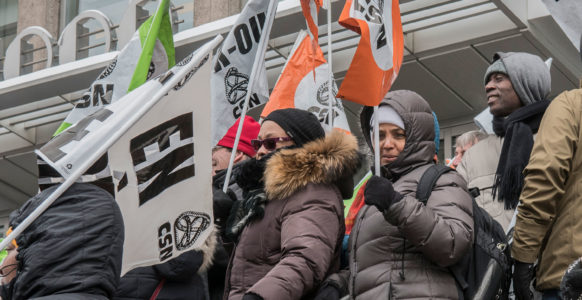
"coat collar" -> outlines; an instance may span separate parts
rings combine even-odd
[[[324,138],[305,144],[302,148],[284,149],[276,153],[268,160],[264,175],[265,190],[267,197],[270,201],[285,198],[290,196],[310,183],[321,184],[333,184],[353,175],[360,166],[361,160],[356,137],[334,130]]]

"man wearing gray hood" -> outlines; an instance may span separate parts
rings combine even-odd
[[[478,204],[482,207],[507,230],[518,202],[523,182],[522,172],[528,162],[533,144],[533,138],[537,131],[543,115],[549,103],[548,98],[550,92],[551,78],[549,70],[541,58],[532,54],[520,52],[511,52],[505,53],[499,52],[494,55],[493,62],[486,71],[484,81],[488,104],[490,111],[494,116],[493,125],[495,134],[479,142],[466,152],[457,170],[466,180],[469,188],[479,188],[480,196],[476,199]]]
[[[523,171],[529,160],[534,141],[534,136],[538,131],[541,120],[550,102],[548,98],[550,92],[551,80],[549,69],[540,57],[523,52],[509,53],[498,52],[494,56],[494,60],[485,73],[485,89],[489,108],[494,117],[493,124],[495,134],[479,142],[466,152],[457,170],[466,180],[469,188],[478,187],[481,195],[476,199],[478,204],[482,207],[507,230],[517,205],[524,182]],[[528,271],[529,266],[518,262],[515,267],[514,282],[520,278],[519,274]],[[515,288],[519,299],[519,287]]]

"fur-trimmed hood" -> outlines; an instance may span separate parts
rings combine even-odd
[[[301,148],[284,149],[276,153],[268,160],[264,174],[265,191],[269,201],[287,198],[310,183],[321,184],[336,184],[341,191],[344,186],[340,182],[350,180],[361,164],[361,156],[358,151],[358,146],[356,137],[334,130],[323,138],[306,144]]]

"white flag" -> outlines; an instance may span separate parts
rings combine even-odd
[[[125,239],[122,270],[122,274],[136,267],[161,263],[178,256],[183,252],[201,247],[212,230],[211,161],[211,135],[208,131],[210,124],[210,52],[221,40],[217,38],[159,77],[142,85],[115,103],[103,108],[64,131],[39,150],[36,153],[67,180],[74,180],[107,151],[116,200],[122,212],[125,228]]]
[[[264,60],[256,61],[257,53],[264,53],[266,49],[266,43],[260,50],[259,43],[260,37],[265,34],[267,39],[275,16],[277,4],[269,5],[270,0],[249,0],[243,9],[213,61],[214,70],[211,77],[212,91],[212,118],[213,146],[221,139],[231,125],[241,116],[253,65],[262,64],[258,72],[249,103],[249,109],[266,102],[269,96],[268,85]]]

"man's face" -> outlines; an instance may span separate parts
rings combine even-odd
[[[216,172],[227,168],[229,163],[231,154],[231,150],[227,148],[223,147],[219,147],[215,149],[214,149],[212,153],[212,175],[213,177],[216,173]]]
[[[522,104],[517,95],[508,76],[502,73],[494,73],[490,75],[489,80],[485,87],[488,104],[491,114],[497,117],[505,117],[522,106]]]
[[[406,139],[405,131],[398,126],[390,123],[380,123],[379,126],[379,133],[380,159],[381,165],[385,165],[391,163],[397,159],[397,158],[403,150],[405,145]]]
[[[471,143],[464,146],[465,147],[456,146],[455,151],[455,155],[454,159],[452,163],[453,168],[456,168],[461,161],[464,154],[467,150],[473,146],[473,143]]]
[[[284,129],[280,127],[277,123],[272,121],[268,120],[262,123],[257,139],[262,140],[270,138],[274,138],[281,137],[285,138],[288,137]],[[271,150],[266,149],[264,144],[258,149],[256,154],[256,158],[259,159],[271,152],[277,149],[289,146],[294,145],[294,143],[291,139],[290,141],[277,141],[275,149]]]
[[[7,255],[4,259],[0,264],[0,285],[4,285],[9,283],[16,276],[17,262],[16,257],[18,252],[16,247],[11,243],[6,249],[7,251]]]

